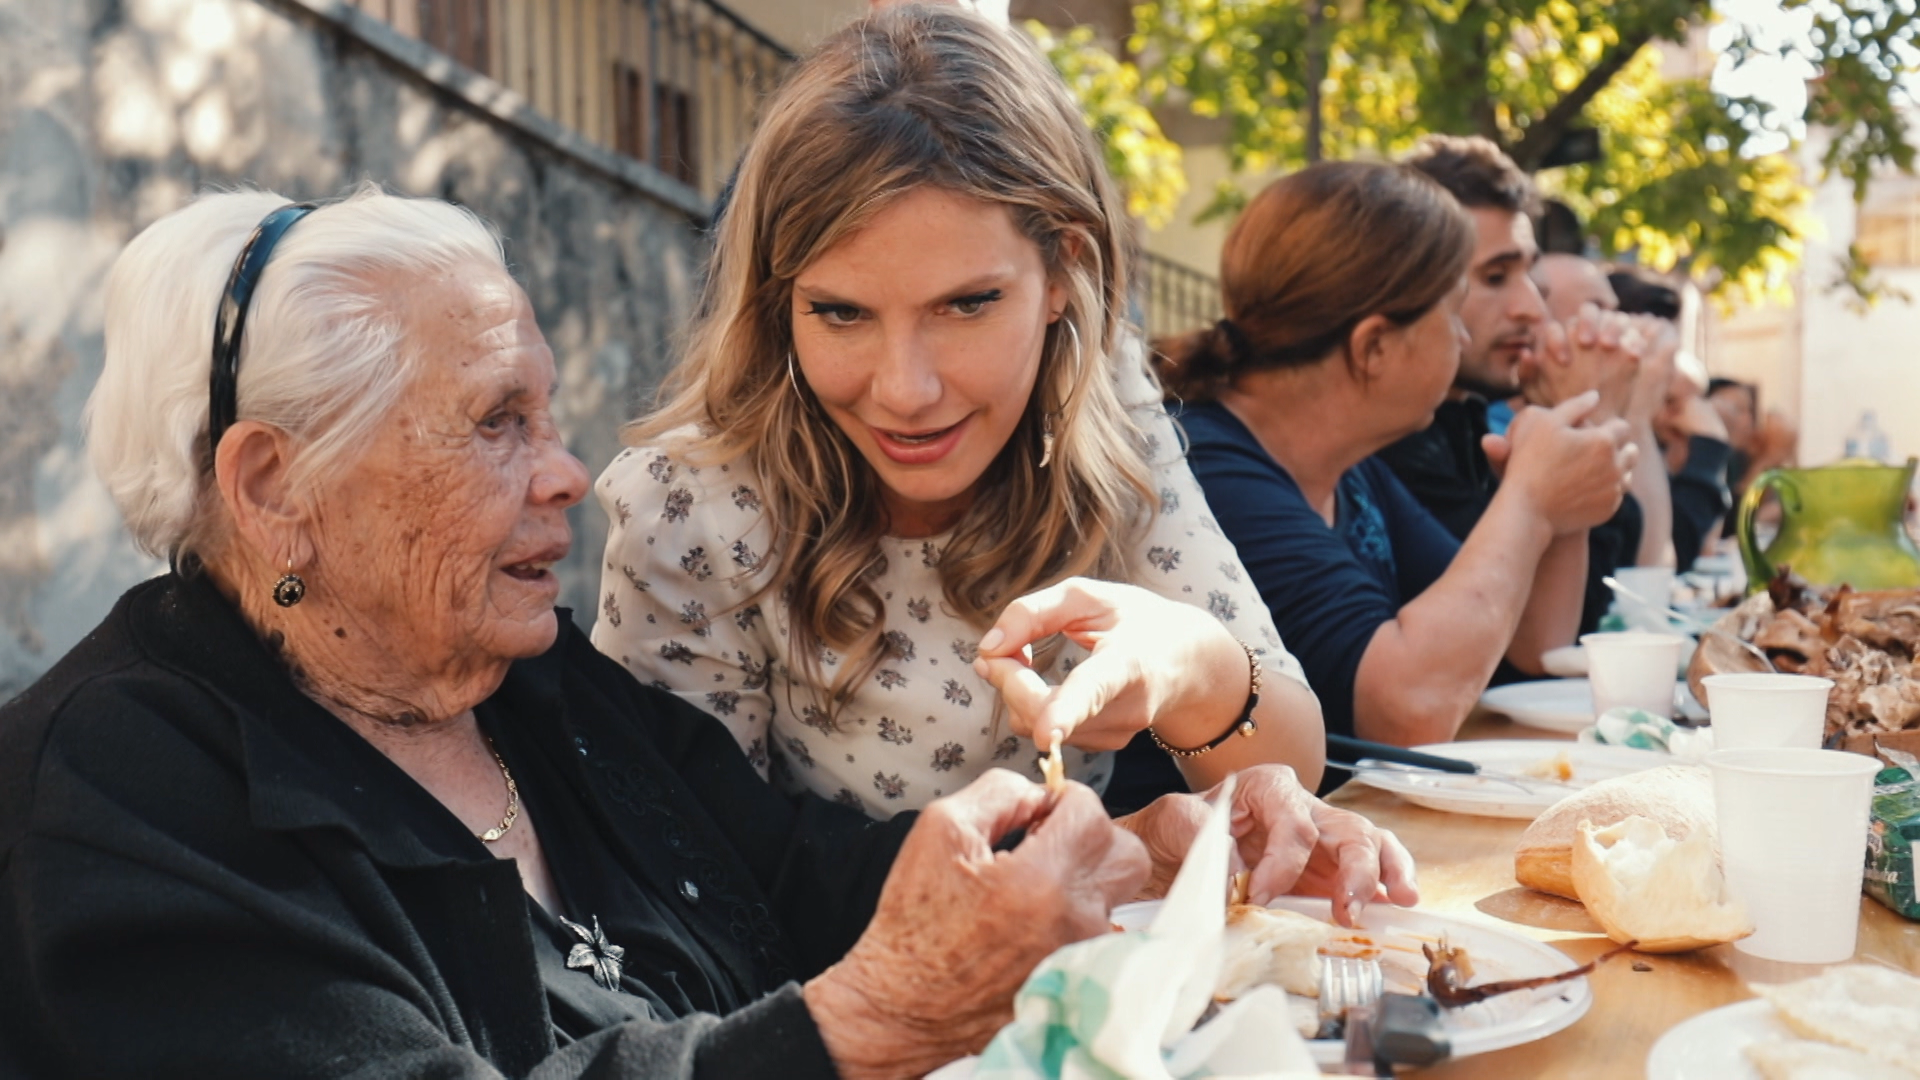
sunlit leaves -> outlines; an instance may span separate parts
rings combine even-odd
[[[1753,295],[1777,295],[1798,255],[1805,181],[1784,158],[1744,153],[1754,135],[1791,126],[1764,101],[1714,94],[1702,77],[1664,78],[1655,41],[1683,43],[1711,12],[1708,0],[1148,0],[1137,5],[1131,52],[1143,58],[1146,92],[1230,121],[1230,160],[1243,173],[1295,168],[1307,160],[1304,79],[1309,49],[1320,48],[1326,60],[1320,103],[1328,157],[1377,157],[1398,154],[1427,132],[1476,133],[1494,139],[1528,163],[1536,161],[1574,122],[1596,126],[1604,135],[1602,160],[1542,175],[1543,182],[1581,211],[1606,254],[1628,253],[1663,269],[1676,264]],[[1852,180],[1859,192],[1877,167],[1911,168],[1915,159],[1903,80],[1919,68],[1920,0],[1783,0],[1812,14],[1812,47],[1805,57],[1818,73],[1804,119],[1833,129],[1822,165]],[[1737,34],[1725,51],[1735,63],[1773,47]],[[1309,37],[1309,4],[1321,3],[1320,37]],[[1208,210],[1231,210],[1230,184]],[[1857,266],[1841,277],[1864,281]]]
[[[1109,171],[1126,192],[1129,212],[1153,226],[1165,225],[1187,187],[1180,147],[1165,137],[1145,103],[1141,74],[1134,64],[1121,62],[1094,40],[1092,28],[1081,26],[1058,36],[1037,22],[1027,22],[1024,29],[1035,39],[1076,97],[1087,120],[1104,146]]]

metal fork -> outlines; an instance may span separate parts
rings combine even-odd
[[[1342,1039],[1344,1043],[1344,1061],[1350,1066],[1365,1066],[1364,1075],[1374,1075],[1370,1025],[1374,1005],[1380,1000],[1384,986],[1384,977],[1378,959],[1338,955],[1323,955],[1321,959],[1318,1012],[1320,1025],[1318,1036],[1325,1039]]]
[[[1320,1035],[1325,1038],[1339,1038],[1349,1010],[1373,1005],[1379,998],[1384,988],[1384,978],[1378,959],[1338,955],[1321,955],[1318,1012],[1320,1024]]]
[[[1758,659],[1764,666],[1766,671],[1777,673],[1778,669],[1770,658],[1762,649],[1738,636],[1708,623],[1703,623],[1671,607],[1651,601],[1612,576],[1603,576],[1602,582],[1616,593],[1663,612],[1667,618],[1696,633],[1710,633],[1733,643]]]

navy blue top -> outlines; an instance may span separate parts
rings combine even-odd
[[[1358,665],[1377,629],[1445,573],[1460,545],[1379,460],[1370,457],[1343,475],[1338,486],[1335,525],[1331,528],[1309,504],[1290,474],[1267,453],[1250,431],[1225,407],[1207,402],[1174,411],[1190,439],[1189,462],[1225,535],[1234,545],[1270,611],[1287,649],[1300,661],[1321,703],[1327,731],[1353,735],[1353,700]]]

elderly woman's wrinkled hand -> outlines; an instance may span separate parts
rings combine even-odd
[[[1240,771],[1234,793],[1230,826],[1239,861],[1251,870],[1249,901],[1261,905],[1283,894],[1329,897],[1335,920],[1351,927],[1364,904],[1382,899],[1404,906],[1418,903],[1413,860],[1394,835],[1357,814],[1330,806],[1305,790],[1285,766],[1268,765]],[[1153,872],[1143,896],[1163,896],[1206,818],[1211,791],[1202,795],[1169,795],[1116,823],[1141,837],[1153,862]]]
[[[961,791],[927,806],[898,854],[869,928],[844,960],[806,986],[806,1000],[844,1077],[919,1075],[980,1048],[1012,1018],[1012,996],[1039,962],[1060,947],[1108,931],[1112,906],[1137,894],[1150,869],[1147,854],[1135,836],[1115,826],[1090,788],[1070,783],[1058,797],[1006,770],[992,770]],[[994,851],[996,841],[1022,827],[1027,835],[1013,851]]]

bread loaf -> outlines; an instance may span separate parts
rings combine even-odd
[[[1704,766],[1677,764],[1600,781],[1551,807],[1530,825],[1515,848],[1515,876],[1520,885],[1578,901],[1571,867],[1572,851],[1579,824],[1584,820],[1601,829],[1638,814],[1658,824],[1668,837],[1679,841],[1698,829],[1710,837],[1715,833],[1713,791],[1710,777]]]
[[[1633,943],[1640,952],[1663,953],[1687,951],[1746,937],[1755,930],[1742,905],[1728,897],[1710,834],[1702,829],[1675,841],[1648,817],[1635,815],[1601,830],[1584,821],[1579,827],[1571,857],[1573,881],[1589,912],[1615,942]]]

